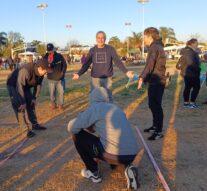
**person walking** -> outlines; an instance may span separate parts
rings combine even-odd
[[[115,167],[114,165],[125,165],[125,174],[127,181],[127,187],[131,188],[136,190],[139,186],[138,177],[138,172],[136,167],[132,163],[137,153],[140,149],[140,147],[135,136],[134,131],[126,117],[125,113],[121,109],[115,105],[109,102],[108,94],[106,89],[102,87],[98,87],[93,90],[90,95],[90,106],[86,110],[82,112],[75,118],[71,120],[68,124],[68,130],[72,135],[75,146],[79,154],[85,165],[85,168],[81,170],[81,175],[95,183],[103,181],[100,175],[97,161],[102,160]]]
[[[198,47],[198,43],[197,39],[194,39],[194,38],[187,41],[186,46],[181,52],[181,57],[178,62],[176,67],[181,70],[181,75],[184,79],[185,87],[184,86],[183,96],[184,102],[183,106],[189,108],[196,108],[198,107],[195,102],[197,97],[199,93],[200,87],[200,60],[197,51]]]
[[[144,41],[145,45],[149,47],[148,52],[148,54],[145,67],[143,71],[139,77],[138,86],[139,90],[142,86],[143,82],[148,83],[148,101],[149,107],[152,113],[153,121],[152,127],[144,129],[144,132],[154,133],[147,139],[150,140],[154,140],[159,139],[163,137],[162,131],[163,127],[163,118],[162,99],[164,91],[166,80],[165,71],[166,73],[166,58],[165,53],[163,49],[164,44],[163,46],[162,40],[160,37],[158,29],[157,29],[153,27],[150,27],[145,29],[144,34]]]
[[[67,68],[67,64],[63,56],[55,51],[55,48],[53,44],[49,43],[47,45],[47,52],[44,58],[48,60],[49,63],[52,70],[52,73],[48,73],[47,77],[48,79],[49,88],[50,96],[50,105],[52,109],[59,108],[62,112],[64,109],[64,100],[65,80],[65,75]]]
[[[11,103],[17,119],[21,128],[26,126],[28,129],[27,137],[32,137],[36,134],[31,130],[46,130],[46,127],[43,126],[38,123],[35,110],[36,100],[36,99],[40,93],[41,86],[43,79],[44,75],[51,71],[51,70],[46,60],[40,59],[42,60],[37,61],[37,63],[28,63],[19,68],[15,69],[8,78],[7,81],[7,88],[11,101]],[[25,111],[27,111],[28,118],[32,125],[32,128],[30,129],[25,117]],[[33,93],[31,90],[33,87]]]
[[[118,66],[121,71],[125,73],[128,78],[133,78],[134,74],[132,71],[128,71],[118,56],[114,48],[109,45],[105,44],[106,39],[106,35],[104,31],[98,31],[96,34],[96,39],[97,45],[90,49],[89,54],[87,55],[85,63],[83,64],[81,68],[78,72],[73,74],[73,80],[76,80],[89,69],[89,68],[92,63],[91,74],[91,91],[96,87],[101,87],[101,86],[106,88],[108,92],[110,102],[113,102],[112,93],[112,89],[111,91],[112,86],[113,66],[113,61]]]

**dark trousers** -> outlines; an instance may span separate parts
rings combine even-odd
[[[24,113],[19,110],[19,108],[21,104],[20,99],[19,101],[19,96],[16,88],[11,86],[7,86],[7,90],[8,90],[12,106],[15,113],[17,119],[19,123],[23,121],[20,119],[24,119]],[[33,97],[30,89],[28,89],[24,91],[24,94],[26,102],[26,108],[28,117],[30,122],[34,125],[38,123],[35,111],[35,107],[32,103],[31,105]],[[22,125],[26,125],[24,124],[19,124]]]
[[[193,78],[185,76],[184,78],[185,86],[183,93],[184,102],[195,102],[196,99],[198,95],[200,88],[200,78],[198,77]],[[192,91],[191,93],[191,89],[193,89]]]
[[[156,127],[156,131],[158,132],[162,132],[163,124],[163,114],[162,103],[162,99],[164,91],[164,85],[149,85],[148,90],[148,101],[149,107],[152,113],[153,119],[153,126]]]
[[[118,156],[116,155],[112,155],[108,153],[106,153],[99,138],[83,130],[73,136],[73,138],[75,146],[77,150],[87,169],[91,171],[91,172],[95,172],[98,171],[98,165],[94,158],[97,158],[105,161],[111,164],[122,164],[126,165],[130,164],[133,160],[135,156],[136,155],[122,155]]]

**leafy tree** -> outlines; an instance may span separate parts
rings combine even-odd
[[[31,43],[31,46],[34,47],[35,47],[41,44],[41,41],[37,40],[33,40]]]
[[[142,44],[142,33],[141,32],[135,33],[137,32],[132,32],[132,37],[129,37],[129,48],[141,48]]]
[[[161,27],[159,28],[162,39],[164,44],[169,43],[175,43],[177,40],[175,34],[174,29],[169,27],[170,28],[166,27]]]
[[[36,47],[36,52],[40,54],[41,55],[45,55],[46,51],[46,47],[45,44],[38,44]]]
[[[7,44],[7,34],[4,32],[0,32],[0,46],[3,46]]]
[[[122,47],[122,44],[120,40],[117,36],[114,36],[110,38],[108,44],[112,46],[116,49],[118,49]]]

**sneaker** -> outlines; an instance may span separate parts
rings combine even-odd
[[[138,181],[138,172],[137,168],[130,164],[131,165],[126,166],[128,167],[126,168],[124,174],[125,172],[125,176],[127,180],[127,187],[128,189],[132,189],[137,190],[140,186],[139,182]]]
[[[98,172],[98,171],[93,173],[89,170],[85,169],[82,169],[81,172],[81,176],[91,180],[93,183],[98,183],[102,181],[102,180]]]
[[[147,139],[150,140],[157,140],[164,137],[164,135],[160,132],[155,132]]]
[[[32,125],[32,129],[35,130],[46,130],[47,128],[39,124],[35,124],[37,125]]]
[[[33,131],[30,131],[27,133],[27,137],[30,138],[35,136],[36,135]]]
[[[188,107],[189,108],[194,109],[195,108],[199,108],[198,105],[197,105],[194,103],[190,103]]]
[[[144,132],[154,133],[156,129],[156,127],[152,126],[152,127],[144,129]]]
[[[183,107],[188,108],[190,104],[191,103],[185,102],[183,105]]]

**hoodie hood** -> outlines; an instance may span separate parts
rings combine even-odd
[[[109,102],[109,99],[108,94],[106,89],[102,87],[97,87],[99,88],[96,88],[91,92],[90,97],[90,104],[101,102]]]

